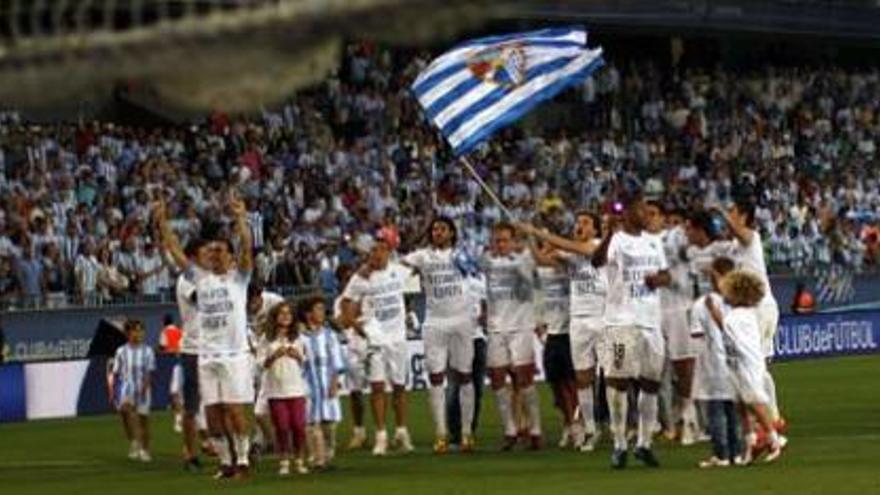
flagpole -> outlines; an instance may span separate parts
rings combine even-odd
[[[466,156],[459,156],[460,160],[468,171],[486,193],[510,220],[514,220],[514,217],[510,211],[497,196],[493,190],[485,183],[471,164]]]

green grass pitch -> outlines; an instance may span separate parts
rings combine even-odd
[[[465,456],[453,453],[440,458],[429,453],[432,431],[424,393],[411,396],[411,427],[418,450],[413,454],[374,460],[366,452],[344,453],[337,459],[337,471],[280,479],[275,474],[275,460],[267,459],[249,481],[217,482],[204,475],[185,474],[179,459],[180,438],[172,432],[169,414],[153,415],[155,461],[148,466],[128,461],[118,418],[109,416],[0,425],[0,493],[13,495],[36,494],[153,494],[158,495],[215,493],[221,490],[242,494],[294,493],[301,494],[377,494],[381,493],[432,494],[566,494],[570,493],[669,494],[879,494],[880,486],[880,356],[866,356],[778,364],[774,371],[790,427],[790,446],[777,465],[702,471],[694,465],[708,453],[708,443],[685,448],[658,441],[656,448],[663,467],[648,471],[630,457],[630,467],[621,473],[608,468],[609,448],[606,443],[592,455],[564,451],[548,446],[542,453],[518,452],[503,454],[496,451],[499,438],[495,407],[490,397],[484,404],[478,453]],[[545,433],[548,445],[555,443],[559,435],[558,415],[550,406],[547,390],[542,386]],[[346,440],[349,426],[340,428],[340,441]]]

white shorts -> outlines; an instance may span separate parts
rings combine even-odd
[[[199,360],[199,386],[201,403],[208,406],[219,404],[248,404],[254,401],[254,387],[252,371],[252,357],[248,354],[243,354],[239,356],[228,358]]]
[[[598,352],[603,333],[603,323],[601,318],[572,317],[570,324],[570,337],[572,360],[575,371],[584,371],[594,368],[598,363]]]
[[[684,307],[677,309],[664,311],[662,315],[662,334],[665,340],[666,349],[669,359],[673,361],[677,361],[695,357],[694,348],[690,330],[689,319],[689,309]]]
[[[522,366],[535,363],[535,335],[533,329],[499,333],[489,333],[487,345],[487,368],[500,368]]]
[[[738,366],[731,369],[731,374],[732,380],[738,399],[742,402],[748,404],[769,404],[769,397],[764,387],[764,378],[765,368],[742,366]]]
[[[665,351],[662,333],[659,329],[645,329],[633,326],[624,327],[609,327],[605,329],[599,353],[599,362],[607,378],[634,379],[638,378],[655,381],[660,381],[665,361]]]
[[[474,355],[473,330],[470,325],[439,327],[425,325],[423,329],[424,345],[427,372],[431,374],[437,374],[444,373],[448,368],[466,374],[472,373]]]
[[[758,320],[761,337],[761,343],[764,354],[767,358],[773,357],[775,353],[774,346],[775,336],[777,332],[780,315],[778,304],[770,298],[767,302],[763,302],[758,306],[757,311]]]
[[[405,386],[407,377],[408,365],[408,355],[406,342],[399,343],[368,348],[365,365],[366,376],[370,384],[381,383],[385,384],[389,383],[393,386]]]

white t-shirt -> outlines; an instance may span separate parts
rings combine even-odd
[[[712,292],[712,285],[709,273],[714,260],[719,257],[731,257],[729,250],[729,243],[725,242],[714,242],[704,247],[700,247],[695,245],[690,245],[687,249],[686,254],[688,261],[688,267],[691,289],[695,299],[699,297]]]
[[[305,359],[305,347],[301,338],[291,340],[279,338],[272,341],[262,340],[258,353],[258,365],[265,371],[263,375],[261,392],[269,399],[277,399],[297,397],[306,397],[308,390],[303,374],[303,368],[297,360],[285,355],[276,359],[269,368],[265,367],[266,359],[279,349],[291,347],[299,350]]]
[[[753,230],[751,242],[748,245],[744,245],[737,239],[729,243],[731,255],[737,264],[738,268],[748,270],[758,275],[761,279],[765,289],[765,294],[760,304],[777,304],[772,293],[772,287],[770,284],[764,256],[763,244],[759,232]]]
[[[533,297],[535,262],[529,250],[500,257],[489,255],[484,256],[482,263],[486,277],[487,297],[487,324],[489,333],[504,333],[535,329],[535,317]]]
[[[425,324],[429,326],[446,326],[467,324],[470,320],[470,302],[465,285],[465,279],[461,272],[454,263],[454,251],[450,249],[441,249],[425,248],[411,252],[403,258],[403,262],[419,271],[425,296],[426,311],[425,316]]]
[[[759,374],[766,368],[764,352],[762,348],[760,330],[756,308],[737,307],[732,309],[725,315],[724,322],[725,335],[730,339],[726,348],[728,364],[732,371],[739,369],[749,373]]]
[[[668,229],[659,234],[659,238],[662,244],[669,268],[669,272],[671,280],[670,286],[660,289],[661,304],[664,312],[686,311],[693,302],[689,273],[689,265],[681,256],[689,244],[683,228],[677,227],[672,229]]]
[[[693,304],[691,312],[692,316],[691,336],[699,339],[703,347],[697,356],[694,373],[694,398],[700,400],[732,400],[735,396],[727,361],[725,346],[725,333],[714,321],[706,306],[706,299],[711,297],[716,306],[720,309],[725,319],[731,308],[726,305],[718,294],[712,293],[701,297]]]
[[[390,262],[385,269],[371,272],[368,278],[364,278],[358,272],[353,276],[343,293],[343,297],[361,304],[362,314],[361,318],[365,323],[374,320],[379,331],[372,331],[365,326],[369,342],[372,346],[398,344],[406,341],[406,334],[404,288],[407,279],[411,273],[409,269],[397,263]]]
[[[606,301],[605,324],[610,327],[634,326],[652,329],[661,329],[661,307],[659,291],[650,289],[645,282],[645,276],[667,269],[667,264],[663,248],[658,238],[644,234],[635,236],[622,231],[614,234],[609,244],[607,258],[608,296]]]
[[[221,275],[192,266],[190,270],[197,289],[197,318],[200,331],[200,357],[206,358],[219,357],[211,354],[220,354],[227,355],[248,352],[247,297],[247,290],[251,274],[235,269]]]
[[[585,318],[602,318],[605,310],[605,303],[608,287],[608,281],[605,267],[596,268],[592,265],[592,261],[590,257],[573,254],[569,254],[564,257],[569,262],[570,290],[570,309],[572,317]]]
[[[195,284],[184,275],[180,275],[177,280],[176,289],[176,298],[180,315],[183,333],[181,341],[181,353],[186,354],[197,355],[199,351],[199,331],[196,304],[192,301],[192,297],[196,292]]]
[[[552,335],[568,334],[569,330],[570,300],[570,280],[565,270],[551,267],[537,267],[538,280],[542,303],[540,305],[538,322],[547,325],[547,334]]]

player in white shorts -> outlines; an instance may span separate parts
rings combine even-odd
[[[184,411],[182,426],[183,430],[185,469],[194,473],[201,469],[201,463],[198,456],[199,448],[199,437],[202,441],[202,450],[213,451],[213,446],[207,441],[208,435],[204,422],[203,405],[200,401],[198,386],[198,354],[200,346],[196,300],[196,286],[182,273],[176,283],[176,298],[183,332],[181,340],[181,354],[182,374],[181,393],[183,401]],[[196,263],[204,269],[210,269],[210,250],[207,242],[197,238],[187,244],[185,253],[192,263]]]
[[[757,307],[764,296],[764,281],[751,270],[737,270],[726,275],[720,282],[720,287],[725,303],[732,308],[724,315],[709,297],[706,304],[716,324],[723,328],[726,344],[727,361],[737,398],[755,418],[768,438],[769,450],[765,462],[775,461],[781,454],[787,440],[779,434],[769,412],[769,398],[764,385],[764,377],[767,373]],[[756,457],[758,449],[763,447],[758,440],[757,432],[747,414],[743,418],[743,428],[746,433],[746,443],[747,447],[745,462],[749,463]]]
[[[779,321],[779,306],[772,293],[765,261],[762,240],[755,226],[755,204],[749,200],[744,198],[736,201],[723,216],[734,237],[729,254],[734,260],[739,268],[754,272],[763,282],[764,296],[757,307],[758,320],[760,328],[762,350],[769,363],[774,353],[774,341]],[[777,400],[775,381],[768,369],[763,379],[764,387],[769,399],[769,413],[775,425],[784,431],[785,422],[780,413]]]
[[[530,425],[530,449],[540,449],[541,433],[539,401],[534,383],[535,361],[535,314],[533,301],[535,261],[529,250],[517,250],[514,226],[500,222],[493,227],[490,251],[483,256],[482,267],[487,282],[488,366],[491,385],[495,393],[504,431],[503,450],[511,450],[516,444],[517,427],[512,407],[512,392],[506,383],[508,373],[513,372],[513,386],[521,393],[527,407]]]
[[[658,393],[665,357],[665,352],[661,326],[662,318],[659,289],[668,285],[670,279],[663,247],[657,237],[644,233],[645,217],[645,205],[639,193],[631,193],[623,205],[622,229],[618,232],[609,229],[594,259],[597,266],[607,266],[608,288],[604,318],[606,327],[599,358],[606,379],[611,428],[614,439],[612,468],[619,469],[626,467],[628,446],[626,437],[627,391],[631,382],[638,384],[640,391],[638,401],[638,439],[635,457],[650,467],[660,466],[651,448],[658,409]]]
[[[570,329],[571,357],[575,372],[578,406],[584,424],[572,423],[572,434],[575,447],[583,451],[592,451],[599,440],[599,430],[596,426],[594,414],[594,384],[596,379],[597,347],[603,335],[605,302],[607,287],[607,279],[604,268],[594,268],[591,258],[598,248],[601,225],[600,217],[589,211],[577,212],[573,239],[567,239],[544,231],[540,231],[529,225],[518,225],[522,230],[548,242],[570,254],[560,258],[568,264],[570,280]]]
[[[397,263],[390,262],[391,248],[388,241],[379,236],[374,242],[366,262],[350,280],[343,293],[342,306],[344,321],[359,326],[359,331],[365,333],[368,343],[368,352],[366,362],[367,377],[370,383],[372,409],[377,428],[373,452],[377,457],[386,455],[388,447],[386,424],[386,387],[390,383],[392,390],[392,399],[395,415],[395,444],[407,453],[413,450],[411,439],[406,423],[406,385],[408,365],[406,334],[404,288],[406,280],[412,273],[409,269]]]
[[[678,419],[681,419],[681,445],[693,445],[696,441],[696,436],[698,428],[696,408],[692,396],[695,355],[690,334],[690,310],[693,300],[693,289],[690,274],[690,265],[686,258],[688,240],[684,226],[671,222],[667,225],[666,213],[661,205],[655,202],[647,202],[646,207],[646,230],[660,241],[664,249],[670,273],[670,285],[659,290],[662,312],[661,327],[666,347],[667,358],[675,378],[674,397],[663,396],[665,400],[672,398],[673,414],[667,417],[667,431],[673,431]],[[669,217],[679,217],[670,213]]]
[[[192,264],[181,249],[177,237],[169,227],[164,202],[158,205],[156,213],[164,247],[196,287],[197,320],[200,331],[199,372],[200,397],[204,404],[210,433],[221,464],[220,477],[247,477],[250,465],[248,457],[250,443],[249,428],[244,406],[254,401],[252,362],[248,344],[247,311],[247,291],[253,264],[251,235],[247,223],[247,210],[244,202],[236,197],[230,197],[230,203],[240,247],[238,259],[233,259],[233,247],[228,239],[211,241],[211,270],[205,270],[197,264]],[[233,452],[227,441],[227,434],[233,439],[236,466],[233,466]]]
[[[474,443],[471,428],[474,411],[474,386],[472,382],[472,371],[474,355],[473,336],[472,302],[467,290],[463,269],[457,266],[456,253],[457,230],[451,219],[439,216],[430,223],[430,247],[416,250],[403,257],[402,264],[411,267],[420,275],[425,296],[426,314],[422,332],[430,384],[429,393],[431,410],[435,425],[434,453],[447,453],[448,445],[444,380],[447,370],[451,370],[451,376],[459,385],[459,401],[461,413],[461,452],[473,451]]]
[[[537,271],[539,292],[536,299],[538,330],[538,335],[544,344],[543,362],[545,380],[553,389],[554,403],[562,414],[563,424],[563,433],[559,444],[560,448],[567,448],[573,444],[576,419],[577,403],[574,368],[572,361],[569,331],[569,294],[570,280],[567,265],[556,259],[552,266],[538,266]],[[541,242],[537,248],[536,260],[542,257],[555,259],[556,249],[547,243]]]
[[[255,392],[254,415],[258,427],[253,441],[252,450],[259,454],[265,451],[272,452],[272,448],[266,448],[274,438],[268,400],[262,386],[267,370],[256,361],[257,350],[262,346],[263,329],[270,310],[278,304],[284,302],[284,297],[279,294],[265,290],[261,284],[253,282],[248,286],[248,301],[247,305],[248,313],[249,345],[253,358],[253,375]]]
[[[346,385],[349,392],[349,402],[352,420],[352,435],[348,446],[349,450],[361,449],[366,445],[367,437],[364,422],[364,391],[370,386],[366,374],[366,361],[368,349],[368,343],[363,331],[350,324],[345,324],[342,312],[342,295],[335,299],[333,312],[334,322],[341,330],[345,344],[344,349],[347,371],[345,375]],[[336,276],[340,287],[346,287],[353,273],[352,269],[346,265],[342,265],[337,269]]]

